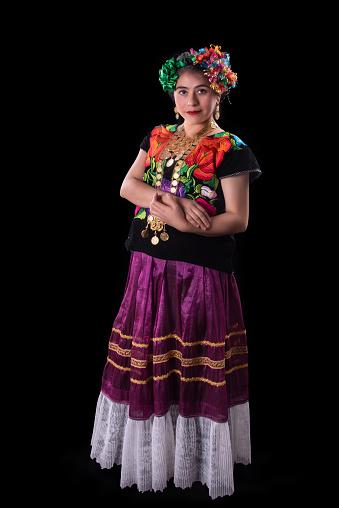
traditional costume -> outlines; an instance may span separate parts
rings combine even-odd
[[[96,413],[92,441],[92,456],[106,469],[121,463],[121,487],[137,484],[139,490],[163,490],[172,476],[177,487],[187,488],[196,480],[207,485],[212,499],[234,493],[233,462],[250,463],[250,428],[248,396],[248,354],[246,333],[239,295],[232,267],[235,240],[233,235],[211,237],[181,232],[152,216],[150,210],[137,207],[126,244],[131,254],[130,267],[122,304],[113,325]],[[182,125],[161,125],[154,128],[141,143],[141,148],[147,152],[144,183],[180,197],[195,200],[212,216],[226,212],[220,180],[244,173],[250,173],[250,183],[261,174],[259,165],[250,148],[236,136],[228,132],[209,135],[216,126],[209,126],[192,138],[187,138]],[[197,62],[209,78],[214,91],[227,92],[236,82],[236,75],[229,69],[229,56],[216,46],[168,60],[160,72],[160,79],[165,90],[172,90],[176,80],[173,74],[178,68]]]

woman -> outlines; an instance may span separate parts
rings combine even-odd
[[[137,484],[139,490],[163,490],[172,476],[176,485],[186,489],[196,480],[208,485],[211,498],[233,494],[233,462],[250,463],[247,342],[238,290],[232,270],[232,257],[235,246],[234,234],[246,231],[249,212],[249,183],[261,174],[259,166],[250,149],[237,137],[221,129],[214,120],[219,118],[220,101],[237,84],[237,75],[230,70],[229,55],[212,45],[197,51],[192,50],[167,61],[160,71],[160,81],[165,91],[169,92],[175,103],[176,118],[183,117],[182,125],[162,125],[155,128],[144,138],[137,158],[122,183],[121,196],[137,206],[126,246],[132,252],[130,268],[123,301],[113,326],[97,409],[92,441],[92,456],[105,468],[111,468],[114,463],[122,465],[121,487]]]

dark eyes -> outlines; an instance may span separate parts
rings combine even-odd
[[[200,89],[198,89],[197,92],[199,94],[205,94],[207,93],[206,89],[202,88]],[[187,91],[185,90],[180,90],[179,93],[179,95],[183,95],[187,94]]]

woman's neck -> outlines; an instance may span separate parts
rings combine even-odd
[[[211,131],[216,130],[221,130],[215,122],[214,121],[212,116],[209,120],[202,123],[196,124],[191,124],[186,122],[186,120],[183,124],[183,128],[184,126],[186,136],[191,138],[198,133],[208,126],[212,127],[211,128]]]

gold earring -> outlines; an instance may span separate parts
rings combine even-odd
[[[217,104],[216,109],[215,116],[215,120],[218,120],[220,117],[220,108],[219,104]]]
[[[175,107],[174,109],[175,115],[175,117],[178,121],[179,117],[179,113],[177,107]]]

